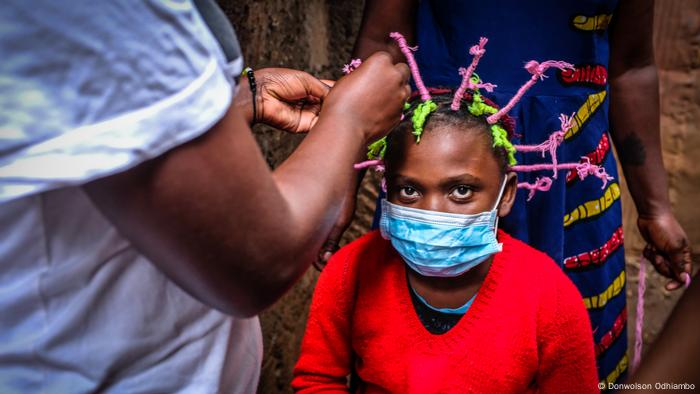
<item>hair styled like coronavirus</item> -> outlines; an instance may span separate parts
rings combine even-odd
[[[529,201],[537,191],[548,191],[559,170],[574,170],[582,180],[589,175],[594,175],[603,181],[603,189],[611,178],[604,168],[590,163],[585,156],[579,163],[557,163],[557,149],[563,141],[565,133],[572,127],[572,118],[560,113],[561,128],[551,134],[547,140],[537,145],[517,145],[512,143],[512,139],[515,134],[515,123],[507,114],[533,85],[545,78],[545,72],[550,68],[557,68],[561,70],[574,69],[571,64],[562,61],[526,62],[525,69],[532,75],[508,102],[501,108],[482,94],[482,89],[491,93],[496,85],[483,82],[474,71],[485,52],[485,46],[488,40],[482,37],[477,45],[471,47],[468,52],[473,56],[471,64],[466,68],[460,68],[458,72],[462,77],[460,85],[454,89],[429,89],[424,84],[413,54],[417,49],[408,46],[404,37],[399,33],[391,33],[390,37],[394,39],[404,55],[410,68],[413,81],[417,89],[405,105],[401,123],[388,135],[368,145],[367,161],[355,165],[356,169],[373,167],[378,171],[384,171],[384,159],[388,147],[395,136],[410,127],[416,143],[420,143],[421,137],[430,118],[455,121],[461,119],[487,130],[490,135],[495,156],[502,165],[503,171],[527,172],[551,170],[552,176],[537,177],[534,183],[519,182],[517,187],[529,190]],[[516,152],[540,152],[543,157],[549,152],[550,163],[527,165],[517,165]],[[356,59],[342,69],[347,74],[361,65],[360,59]],[[385,180],[381,185],[385,190]]]
[[[454,90],[447,88],[428,88],[431,97],[431,107],[435,109],[429,113],[429,117],[420,109],[426,107],[421,105],[418,94],[414,93],[409,100],[407,108],[404,112],[404,118],[386,137],[373,145],[369,152],[371,158],[382,158],[385,163],[395,162],[398,157],[403,153],[404,138],[407,133],[412,134],[416,143],[420,143],[420,139],[429,127],[433,128],[443,126],[480,133],[484,135],[492,146],[494,156],[502,173],[507,172],[511,165],[515,164],[515,148],[510,141],[513,131],[513,121],[507,116],[497,125],[489,125],[486,120],[487,114],[497,111],[497,107],[489,99],[479,96],[475,99],[471,92],[465,92],[463,99],[466,105],[461,105],[458,110],[452,110],[451,105],[453,100]]]

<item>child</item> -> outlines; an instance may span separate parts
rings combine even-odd
[[[370,148],[385,160],[388,198],[382,202],[381,232],[372,232],[341,249],[330,261],[318,281],[292,386],[298,392],[349,391],[347,375],[356,377],[357,392],[428,393],[482,392],[597,392],[597,379],[590,323],[580,293],[549,257],[497,230],[498,218],[509,214],[518,185],[513,171],[515,147],[508,141],[508,118],[479,93],[480,82],[473,72],[480,53],[465,74],[465,88],[456,92],[424,89],[414,66],[412,70],[422,101],[412,100],[404,119],[384,142]]]

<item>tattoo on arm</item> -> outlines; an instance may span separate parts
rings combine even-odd
[[[641,166],[645,164],[646,160],[646,150],[641,140],[635,132],[634,132],[624,138],[619,149],[619,155],[621,164],[624,165]]]

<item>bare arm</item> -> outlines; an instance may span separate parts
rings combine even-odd
[[[340,81],[326,99],[318,121],[298,149],[272,174],[268,168],[239,108],[232,106],[222,120],[201,137],[132,170],[88,184],[85,189],[99,208],[132,243],[172,279],[190,293],[208,305],[237,316],[255,315],[280,297],[306,269],[339,212],[339,205],[353,171],[351,162],[367,141],[382,135],[398,122],[402,104],[408,96],[406,85],[408,71],[405,65],[392,65],[388,54],[378,54],[354,73]]]
[[[365,59],[377,51],[385,51],[391,54],[394,62],[404,62],[405,58],[389,35],[392,32],[398,31],[406,37],[409,43],[414,41],[415,21],[418,0],[366,0],[363,17],[359,34],[351,57]],[[341,237],[352,221],[355,209],[357,192],[367,170],[360,170],[350,179],[348,191],[344,197],[340,215],[318,255],[315,264],[319,271],[323,268],[333,254],[338,248]],[[366,148],[358,152],[355,162],[366,160]]]
[[[364,59],[373,53],[379,51],[387,51],[392,54],[395,62],[405,61],[404,57],[389,36],[390,32],[399,32],[403,34],[409,43],[413,43],[415,36],[415,23],[418,0],[366,0],[360,32],[353,51],[353,57]]]
[[[621,0],[610,31],[611,48],[610,69],[610,100],[611,133],[632,196],[639,214],[638,225],[643,236],[650,246],[646,249],[645,254],[661,273],[678,281],[669,287],[675,289],[682,280],[681,272],[690,272],[690,249],[687,236],[673,215],[668,197],[668,182],[662,159],[660,141],[658,75],[654,61],[653,38],[653,22],[654,0]]]

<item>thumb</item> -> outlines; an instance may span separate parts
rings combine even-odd
[[[322,81],[313,76],[309,74],[304,72],[299,74],[298,77],[304,86],[307,94],[307,96],[315,97],[321,101],[327,96],[333,84],[329,84],[325,81],[331,82],[335,82],[326,80]]]

